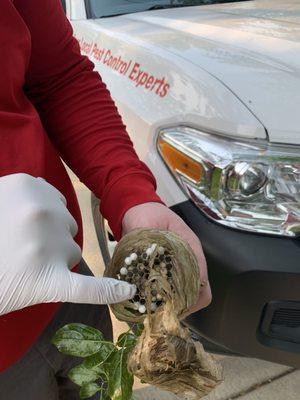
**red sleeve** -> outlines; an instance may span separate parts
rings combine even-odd
[[[37,108],[48,135],[63,159],[85,185],[101,199],[101,212],[108,221],[117,240],[121,237],[121,223],[124,213],[134,205],[152,201],[162,202],[156,193],[156,182],[148,167],[139,160],[109,92],[98,74],[93,71],[94,65],[86,57],[81,55],[77,40],[73,36],[71,26],[64,14],[60,0],[15,0],[15,4],[30,30],[32,41],[32,53],[26,77],[26,93]]]

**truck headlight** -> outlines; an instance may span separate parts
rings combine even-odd
[[[157,144],[159,152],[164,161],[179,184],[198,207],[207,215],[219,223],[231,227],[251,231],[288,236],[295,236],[300,235],[300,147],[272,145],[266,142],[244,142],[206,133],[187,127],[178,127],[160,130]]]

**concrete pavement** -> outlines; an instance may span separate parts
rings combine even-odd
[[[300,400],[300,371],[295,371],[288,367],[259,360],[239,357],[219,357],[224,369],[225,381],[205,400]],[[103,270],[103,263],[100,255],[93,224],[90,205],[90,193],[78,180],[72,173],[71,176],[79,199],[84,221],[84,257],[90,267],[96,275],[101,275]],[[179,400],[175,396],[147,385],[136,382],[135,387],[135,400]],[[114,328],[116,336],[126,329],[126,325],[113,319]]]

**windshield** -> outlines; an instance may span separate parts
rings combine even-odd
[[[97,18],[106,17],[130,13],[143,12],[141,11],[153,10],[163,8],[167,8],[180,7],[191,6],[204,5],[236,2],[242,0],[155,0],[90,0],[89,2],[90,14],[91,18]]]

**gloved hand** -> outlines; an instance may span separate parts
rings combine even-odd
[[[14,174],[0,178],[0,315],[8,313],[34,304],[52,302],[62,302],[104,304],[115,303],[134,297],[136,286],[113,279],[84,276],[68,271],[81,261],[81,249],[73,239],[77,232],[77,224],[66,208],[66,200],[60,192],[41,178],[34,178],[26,174]]]
[[[211,288],[208,280],[207,267],[205,258],[200,241],[194,233],[185,223],[181,218],[167,207],[162,204],[153,202],[150,202],[138,205],[131,208],[125,213],[122,222],[123,231],[122,232],[123,235],[137,228],[153,228],[172,231],[176,233],[190,245],[194,252],[198,261],[201,283],[202,286],[198,301],[189,311],[190,314],[209,305],[212,299]]]

